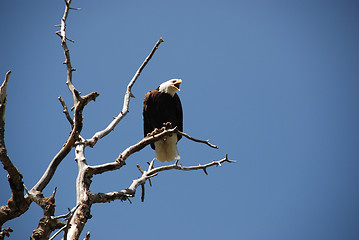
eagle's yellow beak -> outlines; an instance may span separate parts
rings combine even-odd
[[[176,89],[176,90],[180,91],[180,84],[182,84],[182,80],[181,79],[177,79],[175,83],[173,85]]]

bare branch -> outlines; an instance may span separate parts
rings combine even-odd
[[[176,127],[172,129],[164,129],[159,133],[155,135],[147,136],[137,143],[136,144],[129,147],[122,152],[118,157],[115,162],[100,165],[94,166],[89,166],[88,168],[89,174],[93,175],[98,174],[100,174],[104,172],[117,170],[126,164],[125,162],[128,157],[134,153],[139,151],[148,145],[164,137],[174,133],[177,132],[177,127]]]
[[[124,99],[123,108],[122,110],[107,127],[103,130],[95,133],[93,137],[87,141],[87,144],[92,147],[96,144],[98,140],[104,137],[110,133],[116,126],[125,116],[129,111],[129,108],[130,98],[134,96],[131,91],[132,87],[135,83],[137,79],[140,75],[142,71],[150,60],[158,48],[161,43],[163,42],[163,38],[160,38],[155,45],[151,52],[139,68],[128,85]]]
[[[6,106],[6,96],[7,98],[6,90],[10,77],[11,73],[10,69],[6,74],[5,79],[3,83],[0,88],[0,101],[1,107],[4,103]],[[3,116],[0,117],[4,118]]]
[[[82,9],[80,8],[74,8],[70,7],[70,10],[78,10],[78,11]]]
[[[169,129],[162,128],[160,133],[153,135],[146,136],[146,137],[136,144],[132,146],[127,148],[126,150],[122,152],[116,160],[118,162],[125,161],[128,157],[134,153],[139,151],[148,145],[157,141],[169,135],[177,132],[178,130],[176,126],[175,128]]]
[[[69,116],[69,112],[67,106],[65,102],[61,96],[58,97],[58,98],[60,102],[63,107],[63,112],[65,115],[67,119],[71,125],[72,128],[73,126],[73,121],[70,115]]]
[[[127,188],[117,192],[102,193],[92,194],[91,197],[93,203],[103,203],[110,202],[116,200],[121,200],[123,201],[131,197],[134,197],[136,192],[137,187],[141,185],[142,186],[145,184],[146,180],[157,175],[159,172],[164,171],[172,170],[173,169],[185,171],[200,170],[204,170],[205,172],[208,167],[216,166],[220,166],[224,162],[233,163],[237,161],[229,160],[227,154],[224,158],[220,160],[211,162],[204,165],[193,166],[189,166],[185,167],[178,165],[178,161],[171,165],[163,166],[155,168],[152,168],[153,164],[150,164],[148,171],[144,171],[141,177],[137,179],[133,180],[132,184]],[[144,188],[142,188],[142,192],[141,199],[142,201],[144,198]]]
[[[96,91],[83,97],[80,97],[78,102],[75,107],[74,120],[74,126],[68,139],[62,148],[53,159],[49,165],[47,169],[37,184],[33,187],[31,191],[42,191],[46,186],[49,182],[53,176],[58,166],[71,150],[75,143],[79,138],[83,125],[83,117],[82,113],[85,106],[91,101],[96,99],[100,95]]]
[[[145,184],[143,184],[145,183],[141,184],[141,202],[144,202],[145,196]]]
[[[97,174],[101,171],[105,171],[117,169],[125,164],[125,159],[134,152],[142,149],[145,145],[139,148],[134,148],[126,149],[124,153],[121,156],[121,160],[117,159],[115,163],[94,167],[95,171],[91,171],[92,169],[87,165],[86,160],[83,154],[85,146],[93,146],[97,142],[98,138],[94,138],[96,139],[94,143],[90,145],[89,141],[81,141],[76,148],[76,158],[79,167],[79,171],[77,181],[77,201],[79,205],[80,203],[80,208],[75,212],[74,217],[71,221],[71,227],[65,235],[69,234],[69,237],[77,239],[83,228],[88,218],[90,218],[90,214],[89,214],[92,203],[88,195],[91,194],[89,187],[91,183],[91,176],[96,173]],[[127,90],[125,97],[123,111],[119,115],[113,122],[114,124],[112,130],[118,122],[126,115],[128,111],[129,101],[130,97],[134,97],[130,90],[144,67],[152,56],[155,50],[154,49],[150,55],[142,65],[134,77],[129,84]],[[73,92],[74,93],[78,102],[82,104],[82,99],[85,99],[86,97],[81,98],[75,88]],[[76,128],[76,113],[75,118],[74,128]],[[162,40],[156,45],[155,49],[156,49]],[[105,133],[103,136],[107,135],[109,133]],[[123,198],[128,200],[128,197]]]
[[[87,231],[86,236],[84,240],[89,240],[90,238],[90,232],[88,232]]]
[[[66,219],[70,219],[74,213],[77,209],[79,205],[78,205],[76,206],[72,209],[72,210],[68,208],[68,210],[69,212],[63,215],[60,215],[53,218],[57,219],[62,219],[60,218]]]
[[[48,204],[48,203],[45,199],[42,193],[43,192],[37,192],[33,191],[31,192],[27,189],[25,185],[24,184],[24,188],[26,192],[27,193],[29,198],[42,208],[45,209]]]
[[[70,224],[69,228],[67,232],[65,232],[65,236],[69,239],[78,239],[82,231],[84,226],[89,218],[91,218],[90,210],[91,210],[92,203],[90,199],[90,195],[91,193],[89,189],[91,184],[91,175],[87,174],[88,172],[88,167],[85,156],[84,152],[85,148],[85,144],[82,142],[78,142],[76,146],[75,155],[75,159],[78,165],[78,175],[76,181],[76,201],[78,205],[78,209],[75,211],[74,215],[69,224]]]
[[[141,166],[137,164],[136,166],[143,175],[144,171],[141,167]]]
[[[209,142],[209,140],[202,140],[194,138],[183,132],[179,131],[178,132],[179,134],[193,141],[197,142],[204,143],[213,148],[219,149],[218,148],[218,146],[214,145]]]
[[[82,112],[85,106],[91,101],[96,99],[99,95],[99,93],[95,92],[89,94],[83,97],[81,97],[79,92],[75,88],[72,82],[72,73],[75,69],[72,68],[70,58],[69,50],[67,46],[66,39],[67,41],[66,32],[66,22],[70,8],[71,0],[65,0],[66,5],[65,9],[64,14],[61,20],[61,30],[57,34],[61,37],[62,41],[62,46],[64,50],[66,60],[65,61],[67,68],[67,84],[73,96],[74,100],[74,114],[73,127],[70,135],[68,139],[65,143],[62,148],[52,160],[45,172],[41,178],[37,183],[31,190],[35,192],[43,190],[49,182],[53,176],[58,166],[71,150],[75,143],[80,137],[80,135],[83,125],[83,119]],[[64,109],[66,105],[63,104]],[[61,99],[58,100],[62,103]],[[68,116],[67,116],[70,122],[71,122]]]
[[[65,225],[59,229],[53,236],[48,239],[51,240],[55,239],[55,237],[67,228],[67,225]]]
[[[119,200],[124,201],[128,199],[126,198],[132,197],[134,196],[135,190],[131,189],[132,188],[128,188],[117,192],[101,193],[93,194],[91,197],[93,203],[105,203],[110,202],[115,200]],[[138,186],[134,187],[137,188],[137,187]],[[135,179],[134,182],[136,181]]]
[[[69,13],[70,7],[72,0],[67,1],[65,0],[65,5],[66,3],[64,14],[61,20],[60,27],[60,31],[55,33],[61,37],[61,44],[64,51],[65,56],[65,60],[64,64],[66,64],[67,70],[67,78],[66,85],[67,83],[69,89],[73,96],[74,102],[74,106],[75,106],[78,100],[75,92],[76,90],[73,84],[72,79],[72,73],[74,70],[72,67],[71,63],[70,54],[66,41],[69,40],[66,35],[66,21]]]
[[[10,78],[11,71],[8,71],[4,81],[0,88],[0,159],[2,164],[4,168],[8,173],[8,179],[10,187],[12,194],[6,205],[0,207],[0,228],[5,222],[9,220],[17,217],[26,212],[32,202],[29,199],[24,197],[24,192],[23,183],[22,179],[23,177],[19,170],[15,166],[10,159],[7,154],[7,150],[5,144],[5,114],[7,99],[6,89]]]
[[[147,172],[147,175],[151,177],[152,175],[162,171],[170,170],[173,169],[185,171],[199,170],[201,169],[205,171],[206,174],[206,168],[213,166],[221,166],[221,163],[226,162],[233,163],[237,161],[227,159],[229,158],[227,154],[226,154],[225,158],[222,159],[218,161],[214,161],[210,163],[208,163],[204,165],[193,166],[183,167],[182,165],[178,165],[178,162],[175,163],[171,165],[163,166],[156,168],[153,169]]]
[[[144,202],[145,194],[145,184],[143,184],[145,183],[141,184],[141,191],[142,189],[141,193],[142,191],[141,196],[141,201]],[[138,165],[136,165],[140,172],[143,174],[145,173],[143,169],[142,169],[140,165],[136,164]]]

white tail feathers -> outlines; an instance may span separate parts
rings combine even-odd
[[[180,159],[180,158],[177,147],[177,133],[173,133],[172,136],[165,138],[154,143],[155,147],[155,158],[161,162],[170,162],[174,160],[175,159]]]

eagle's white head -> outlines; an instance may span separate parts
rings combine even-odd
[[[164,92],[169,94],[173,97],[177,90],[180,91],[180,84],[182,84],[182,80],[180,79],[172,79],[163,83],[159,86],[159,90],[160,92]]]

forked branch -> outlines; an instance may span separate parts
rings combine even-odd
[[[137,166],[143,175],[141,177],[133,181],[129,188],[124,189],[118,192],[103,193],[93,194],[91,196],[93,203],[99,203],[108,202],[116,200],[126,200],[134,196],[136,191],[137,187],[141,185],[142,189],[141,199],[143,202],[145,192],[144,185],[147,179],[150,180],[151,177],[156,176],[159,172],[173,169],[185,171],[199,170],[203,170],[207,176],[207,168],[213,166],[221,166],[222,163],[225,162],[233,163],[233,160],[229,160],[227,154],[224,158],[218,161],[214,161],[204,165],[192,166],[186,166],[178,165],[178,161],[171,165],[164,166],[156,168],[153,168],[153,160],[149,165],[148,171],[144,171],[138,164]],[[197,142],[206,143],[208,146],[218,148],[207,140],[206,141],[194,138],[185,133],[181,132],[176,128],[168,129],[164,128],[160,129],[158,134],[153,135],[149,135],[144,138],[136,144],[129,147],[121,153],[114,163],[110,163],[96,166],[89,166],[88,170],[90,175],[99,174],[108,171],[112,171],[118,169],[124,165],[127,158],[134,153],[141,150],[146,146],[167,136],[176,132],[184,136],[193,141]]]
[[[103,203],[110,202],[116,200],[120,200],[124,201],[135,196],[136,191],[137,187],[141,186],[143,187],[146,181],[155,176],[160,172],[164,171],[173,170],[173,169],[178,170],[184,171],[203,170],[207,176],[207,168],[214,166],[221,166],[221,164],[225,162],[232,163],[237,162],[233,160],[229,160],[227,154],[224,158],[220,160],[211,162],[204,165],[192,166],[186,166],[178,165],[178,161],[171,165],[164,166],[153,168],[153,164],[154,160],[149,165],[148,171],[143,171],[142,176],[137,179],[133,180],[132,184],[127,188],[117,192],[102,193],[92,194],[91,197],[93,203]],[[141,199],[143,202],[144,196],[144,188],[142,188],[142,194]]]
[[[74,116],[74,125],[70,135],[68,139],[62,148],[58,153],[53,159],[49,165],[47,169],[37,184],[33,187],[31,191],[42,191],[46,186],[52,178],[58,166],[71,150],[76,142],[79,138],[83,125],[83,117],[82,113],[84,108],[90,101],[94,101],[100,94],[96,92],[94,92],[80,98],[75,107]]]
[[[44,240],[49,239],[51,233],[55,230],[61,228],[66,225],[66,223],[62,221],[57,220],[54,216],[55,210],[55,201],[56,187],[53,192],[52,196],[51,196],[47,198],[43,197],[42,193],[37,194],[37,195],[33,193],[28,191],[25,186],[25,188],[27,193],[30,198],[42,208],[44,213],[38,224],[38,226],[33,232],[31,239],[41,240],[44,239]]]

